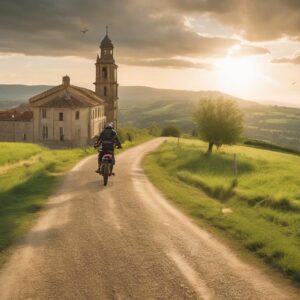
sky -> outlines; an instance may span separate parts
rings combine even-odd
[[[119,65],[118,78],[120,85],[146,86],[186,90],[218,90],[244,99],[288,105],[300,106],[300,0],[294,0],[132,0],[0,0],[0,84],[40,84],[59,85],[63,75],[68,74],[73,84],[93,89],[96,56],[99,51],[99,45],[105,34],[106,24],[109,29],[109,35],[115,46],[115,61]],[[89,30],[84,34],[80,31],[84,29]]]

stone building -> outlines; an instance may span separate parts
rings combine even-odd
[[[106,121],[104,100],[100,98],[93,92],[87,89],[71,85],[69,76],[64,76],[62,84],[36,96],[29,99],[30,110],[33,114],[33,141],[38,141],[50,146],[56,146],[58,141],[60,145],[67,146],[81,146],[89,143],[90,140],[101,131]]]
[[[0,111],[0,141],[15,142],[33,142],[33,113],[30,111],[21,112],[15,109],[11,109],[13,110]]]
[[[117,126],[118,96],[117,70],[118,66],[115,63],[113,52],[114,47],[107,33],[100,45],[100,56],[97,54],[96,69],[95,91],[72,85],[69,76],[64,76],[61,84],[33,97],[29,99],[27,111],[12,110],[0,111],[0,141],[16,141],[40,143],[52,147],[82,146],[89,144],[94,137],[101,131],[106,122],[113,122],[115,127]]]

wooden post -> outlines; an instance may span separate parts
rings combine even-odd
[[[236,178],[238,173],[237,158],[237,154],[235,153],[233,157],[233,169],[234,175]]]

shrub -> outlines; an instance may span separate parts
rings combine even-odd
[[[169,125],[163,128],[161,136],[167,136],[176,137],[180,137],[180,131],[177,127],[172,125]]]

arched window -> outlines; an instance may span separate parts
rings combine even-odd
[[[107,87],[105,85],[104,90],[104,96],[107,96]]]
[[[107,67],[103,67],[102,70],[102,78],[107,79],[108,74],[107,69]]]

